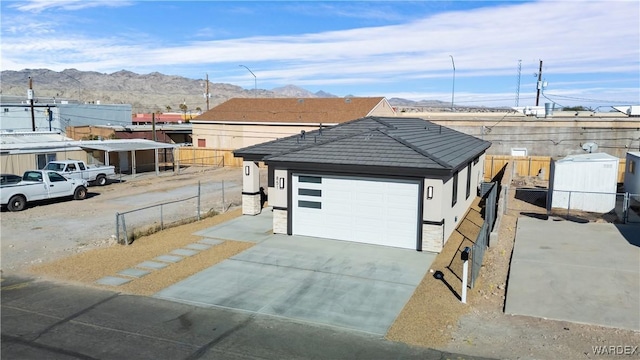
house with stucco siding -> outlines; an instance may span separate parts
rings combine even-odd
[[[491,144],[478,138],[417,118],[379,117],[370,116],[339,124],[332,127],[302,132],[285,138],[235,150],[234,155],[243,159],[243,215],[256,215],[262,211],[260,203],[260,182],[258,164],[264,162],[268,167],[268,202],[273,208],[273,233],[334,239],[425,251],[440,252],[446,241],[465,215],[477,193],[477,189],[483,177],[484,154]]]

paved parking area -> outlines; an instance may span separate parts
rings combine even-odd
[[[519,217],[507,291],[505,310],[507,314],[524,315],[640,331],[640,226],[594,223],[580,223],[563,220],[544,220],[527,217]]]
[[[270,211],[255,217],[243,216],[228,223],[197,233],[204,236],[239,240],[238,233],[248,241],[258,242],[255,246],[206,270],[192,276],[157,293],[155,297],[198,305],[221,307],[362,331],[375,334],[384,335],[413,293],[435,258],[435,254],[402,249],[307,237],[266,234],[270,231]]]

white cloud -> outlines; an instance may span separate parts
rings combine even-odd
[[[525,72],[535,67],[539,59],[544,59],[545,74],[628,73],[637,77],[640,54],[640,24],[638,17],[640,6],[636,1],[561,1],[563,2],[503,3],[499,6],[443,13],[398,25],[372,27],[284,36],[263,36],[211,41],[191,41],[172,46],[144,34],[121,36],[110,34],[102,38],[88,38],[75,34],[66,34],[49,22],[21,21],[19,25],[2,25],[2,68],[33,68],[44,67],[56,70],[67,68],[105,72],[120,70],[154,69],[158,71],[184,66],[214,68],[234,66],[242,62],[258,70],[261,83],[325,85],[384,83],[406,79],[429,79],[449,77],[451,73],[451,55],[455,58],[458,79],[515,75],[517,59],[522,59]],[[91,6],[124,6],[129,2],[99,1],[62,1],[38,0],[14,6],[20,11],[37,12],[53,7],[70,10]],[[196,36],[210,36],[217,31],[204,25]],[[220,82],[238,80],[239,72],[227,74]],[[637,88],[631,96],[638,96]]]
[[[63,10],[72,11],[90,8],[101,7],[115,7],[130,6],[133,2],[121,0],[92,0],[88,1],[84,0],[32,0],[25,3],[21,3],[13,5],[11,7],[24,12],[28,12],[39,13],[43,11],[58,8]]]

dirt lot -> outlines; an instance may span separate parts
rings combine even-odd
[[[444,272],[446,283],[434,278],[432,272],[427,274],[387,335],[389,339],[451,352],[505,359],[577,359],[610,358],[612,356],[599,356],[594,353],[595,346],[640,346],[640,333],[631,331],[520,316],[507,315],[503,313],[505,293],[518,213],[510,212],[502,217],[499,230],[499,240],[487,250],[479,282],[468,294],[468,304],[461,304],[456,295],[460,293],[461,283],[458,278],[459,265],[456,261],[460,248],[469,245],[481,221],[472,211],[432,265],[432,270]],[[174,186],[193,185],[199,181],[240,180],[239,170],[220,169],[215,171],[164,178],[150,178],[110,186],[94,198],[99,200],[46,205],[19,213],[2,213],[2,230],[3,270],[22,271],[52,279],[77,282],[92,286],[95,280],[195,241],[194,232],[239,215],[239,209],[233,209],[225,214],[142,237],[129,246],[115,245],[109,239],[113,231],[113,220],[102,227],[87,227],[82,220],[96,217],[97,212],[104,211],[113,217],[113,210],[108,202],[141,194],[169,192]],[[120,290],[136,294],[149,295],[168,285],[246,249],[252,244],[227,241],[193,257],[125,285]],[[43,223],[50,221],[46,228],[51,231],[62,222],[82,224],[86,240],[64,238],[59,234],[48,236]],[[79,219],[64,216],[65,210],[77,212],[81,208],[89,213]],[[5,244],[5,232],[20,232],[20,236],[12,238],[13,243]],[[636,352],[633,356],[615,358],[640,358],[640,353]],[[17,242],[19,237],[22,241],[18,250]],[[48,220],[51,216],[58,220]],[[238,200],[240,192],[236,189]]]
[[[111,246],[115,244],[116,225],[115,214],[164,202],[188,198],[197,195],[199,182],[201,187],[201,202],[200,211],[203,216],[211,210],[222,211],[222,184],[224,180],[225,207],[239,205],[241,201],[241,170],[230,168],[186,168],[178,176],[171,172],[164,172],[158,177],[153,173],[140,174],[134,178],[126,178],[120,183],[112,183],[103,187],[90,187],[87,200],[80,201],[58,201],[33,205],[21,212],[9,212],[4,209],[0,215],[0,230],[2,257],[1,267],[3,271],[19,271],[33,265],[62,258],[85,250]],[[163,206],[162,215],[165,223],[184,217],[195,217],[197,213],[196,199]],[[160,224],[160,208],[156,207],[144,211],[136,212],[126,216],[127,230]]]

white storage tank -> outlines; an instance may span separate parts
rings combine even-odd
[[[619,159],[606,153],[588,153],[590,154],[571,155],[559,160],[551,161],[549,188],[549,194],[550,198],[548,202],[552,208],[579,210],[590,212],[605,213],[615,209]]]

